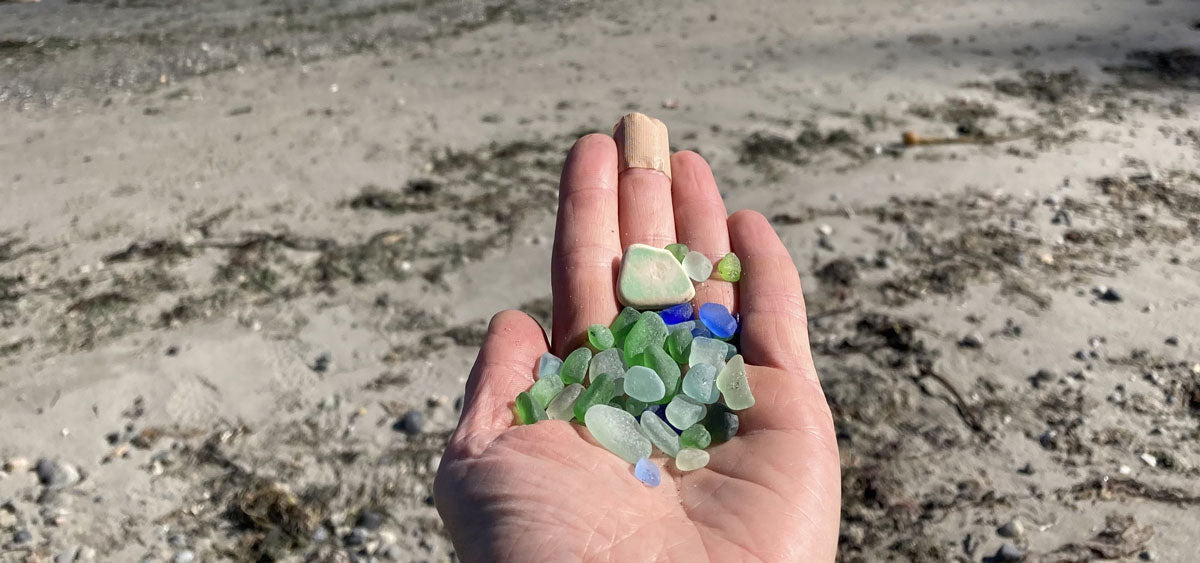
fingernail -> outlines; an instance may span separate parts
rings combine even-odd
[[[614,128],[613,136],[617,145],[619,160],[618,172],[631,168],[646,168],[658,170],[671,177],[669,140],[666,126],[660,121],[640,113],[632,113],[622,117]]]

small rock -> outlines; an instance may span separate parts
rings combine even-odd
[[[1109,287],[1099,294],[1099,298],[1104,301],[1111,302],[1119,302],[1123,300],[1123,298],[1119,292],[1114,288]]]
[[[1085,361],[1090,358],[1089,352],[1086,350],[1077,350],[1074,355],[1074,358],[1078,360]]]
[[[1004,543],[997,551],[993,558],[995,561],[1002,562],[1017,562],[1023,560],[1024,554],[1019,548],[1009,543]]]
[[[328,530],[323,526],[316,529],[311,535],[312,542],[319,543],[326,541],[329,536]]]
[[[1165,339],[1165,344],[1171,346],[1179,346],[1179,338],[1175,336],[1170,336]]]
[[[74,547],[63,551],[56,555],[54,559],[54,563],[72,563],[76,561],[79,551],[79,547]]]
[[[167,356],[172,357],[177,356],[179,352],[179,347],[176,345],[172,345],[167,348],[165,352]]]
[[[464,404],[464,396],[460,396],[456,397],[454,401],[454,410],[457,412],[461,412]]]
[[[983,344],[981,336],[976,333],[969,333],[961,338],[958,343],[958,347],[977,349],[982,348]]]
[[[25,529],[20,529],[15,532],[12,537],[13,544],[18,546],[27,544],[32,542],[33,538],[32,533]]]
[[[331,365],[332,361],[331,355],[327,352],[326,352],[319,355],[315,360],[311,369],[317,373],[326,373]]]
[[[1139,559],[1145,561],[1153,561],[1157,560],[1156,554],[1151,551],[1147,550],[1139,553]]]
[[[27,470],[29,467],[29,463],[28,459],[21,457],[14,457],[6,461],[3,467],[4,471],[8,473],[13,474]]]
[[[1057,431],[1053,430],[1048,430],[1039,437],[1039,441],[1042,447],[1046,449],[1057,449]]]
[[[79,481],[81,477],[80,471],[70,464],[57,462],[44,458],[38,460],[35,467],[35,471],[41,483],[48,487],[58,488],[69,486]]]
[[[368,534],[367,530],[357,527],[351,530],[343,539],[344,543],[348,546],[356,546],[363,545],[366,541]]]
[[[377,529],[381,526],[384,519],[383,515],[377,512],[371,511],[364,511],[359,514],[355,526],[369,530],[373,530]]]
[[[76,562],[84,563],[94,561],[97,554],[95,549],[87,546],[81,546],[78,551],[78,554],[76,558]]]
[[[1036,471],[1032,464],[1027,462],[1025,465],[1018,469],[1018,472],[1025,475],[1032,475],[1036,473]]]
[[[997,529],[997,533],[1002,537],[1009,538],[1021,538],[1024,534],[1024,527],[1020,520],[1014,517]]]
[[[419,411],[414,409],[407,412],[393,425],[393,429],[397,431],[403,432],[409,435],[416,435],[422,433],[424,426],[424,415]]]
[[[449,403],[449,398],[444,395],[436,395],[428,398],[426,403],[427,407],[432,408],[438,408],[447,406]]]
[[[177,553],[173,559],[173,563],[192,563],[196,557],[194,552],[190,550],[184,550]]]
[[[1044,384],[1053,382],[1058,379],[1058,375],[1054,371],[1043,368],[1037,371],[1030,379],[1031,384],[1036,388],[1040,388]]]
[[[1158,461],[1156,457],[1148,453],[1144,453],[1139,456],[1141,460],[1149,466],[1153,467],[1157,466]]]

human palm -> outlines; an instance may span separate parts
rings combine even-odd
[[[615,270],[623,247],[640,242],[660,247],[678,241],[715,259],[732,250],[743,260],[744,276],[738,285],[712,280],[697,285],[696,303],[719,302],[741,313],[741,348],[757,403],[740,414],[740,431],[732,441],[710,447],[711,462],[700,470],[682,473],[661,458],[663,484],[650,489],[634,478],[631,465],[599,446],[581,425],[551,420],[524,426],[513,426],[512,399],[532,384],[535,361],[550,348],[539,325],[525,314],[510,310],[495,315],[467,385],[462,416],[444,455],[435,484],[436,503],[461,559],[468,561],[656,560],[697,561],[711,560],[830,561],[835,553],[840,502],[838,457],[832,422],[809,352],[805,311],[797,272],[784,246],[761,214],[743,211],[728,217],[709,167],[699,155],[685,151],[670,156],[673,177],[649,168],[623,168],[620,142],[602,134],[581,138],[568,154],[562,177],[553,264],[553,350],[560,356],[583,343],[589,324],[608,324],[619,310],[614,291]]]

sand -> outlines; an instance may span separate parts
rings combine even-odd
[[[347,559],[353,554],[408,561],[453,559],[452,547],[431,503],[431,481],[486,322],[495,311],[519,306],[549,326],[549,264],[557,178],[563,154],[581,132],[606,131],[627,110],[648,112],[669,125],[674,149],[697,149],[711,162],[730,209],[756,208],[772,219],[803,274],[817,364],[838,426],[844,480],[841,561],[980,561],[1008,543],[1034,561],[1192,560],[1200,499],[1200,324],[1200,211],[1197,12],[1189,1],[769,2],[357,2],[301,10],[284,2],[0,2],[0,445],[0,476],[0,560]],[[58,485],[43,486],[29,466],[43,458],[57,463]],[[903,131],[952,143],[904,146]],[[998,533],[1013,518],[1022,524],[1015,538]]]

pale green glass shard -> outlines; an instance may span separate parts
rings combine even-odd
[[[687,330],[673,330],[669,333],[666,344],[666,350],[674,361],[680,364],[687,364],[689,357],[690,347],[693,337],[689,329]]]
[[[706,413],[706,406],[685,395],[677,395],[668,404],[665,411],[667,421],[676,428],[684,429],[690,427],[703,419]]]
[[[648,458],[652,452],[652,445],[649,439],[642,434],[637,419],[632,415],[622,410],[606,404],[597,404],[591,406],[584,414],[583,419],[589,431],[599,444],[629,463],[636,463],[639,458]]]
[[[589,370],[589,381],[593,380],[601,374],[607,373],[614,377],[622,377],[625,371],[625,367],[622,357],[622,351],[615,348],[609,348],[594,355],[590,363]]]
[[[622,405],[624,410],[635,416],[639,416],[646,410],[649,405],[648,403],[634,399],[630,397],[625,397],[625,403]]]
[[[545,420],[547,416],[545,411],[541,405],[527,392],[522,392],[516,398],[514,402],[517,417],[521,424],[533,424],[540,420]]]
[[[586,388],[577,400],[574,406],[575,417],[580,420],[583,420],[585,414],[590,407],[599,404],[606,404],[615,397],[615,387],[613,378],[608,374],[602,374],[590,383],[592,384]]]
[[[640,312],[632,307],[625,307],[609,326],[610,330],[614,337],[614,347],[622,348],[627,334],[640,316]]]
[[[679,366],[662,347],[649,347],[637,359],[638,364],[652,369],[664,383],[665,393],[662,398],[654,402],[658,404],[666,404],[679,392],[681,375]]]
[[[740,281],[742,274],[742,266],[739,258],[734,253],[730,252],[725,255],[717,264],[716,268],[721,279],[730,282],[736,282]]]
[[[534,383],[529,392],[532,396],[541,406],[546,407],[554,397],[558,395],[563,390],[564,386],[562,379],[559,375],[552,374],[546,376]]]
[[[689,367],[687,373],[683,376],[682,389],[684,394],[701,403],[713,405],[720,397],[719,391],[715,386],[718,373],[717,369],[708,363],[701,363]]]
[[[652,369],[642,366],[633,366],[625,373],[624,392],[631,398],[646,402],[656,402],[663,398],[666,391],[662,380]]]
[[[641,244],[632,244],[627,248],[623,257],[618,277],[617,290],[618,297],[623,305],[644,309],[671,306],[691,300],[695,295],[695,289],[683,267],[670,251]]]
[[[734,410],[741,410],[751,407],[756,403],[748,383],[745,364],[741,355],[734,355],[717,376],[716,385],[723,397],[727,406]]]
[[[588,329],[588,338],[591,345],[599,351],[606,350],[613,347],[615,339],[609,328],[603,325],[597,324],[593,324]]]
[[[680,438],[671,427],[652,411],[643,411],[641,415],[641,428],[644,435],[662,452],[672,457],[676,455],[680,448]]]
[[[629,365],[636,365],[636,358],[648,348],[653,347],[661,348],[665,342],[668,334],[667,328],[661,317],[656,312],[648,311],[642,313],[627,335],[624,344],[624,362]]]
[[[712,262],[702,253],[695,251],[689,251],[685,257],[681,265],[687,276],[692,280],[699,282],[706,281],[711,275],[713,268]]]
[[[688,247],[684,244],[680,243],[672,243],[674,244],[669,244],[664,248],[668,251],[681,263],[689,251]]]
[[[592,358],[592,351],[584,346],[571,352],[564,361],[560,374],[564,383],[568,384],[573,383],[579,383],[584,381],[587,374],[587,369]]]
[[[699,449],[689,448],[682,448],[679,452],[675,459],[676,468],[683,472],[693,471],[704,467],[709,463],[710,455],[707,451]]]
[[[687,448],[705,449],[711,444],[711,436],[707,429],[701,424],[695,424],[682,432],[679,437],[681,446]]]
[[[547,375],[559,375],[563,361],[554,355],[547,352],[540,357],[538,365],[537,376],[539,380]]]
[[[690,334],[696,326],[696,321],[687,321],[668,326],[668,328],[671,333],[678,331],[685,331]]]
[[[547,417],[552,420],[559,420],[570,421],[574,416],[574,412],[573,408],[576,401],[585,389],[581,384],[574,383],[564,387],[562,391],[550,401],[546,408]]]
[[[694,337],[690,347],[688,364],[692,366],[703,363],[708,363],[719,370],[724,367],[727,348],[725,342],[704,337]]]
[[[726,356],[726,362],[739,352],[735,346],[727,341],[725,343],[727,347]]]

